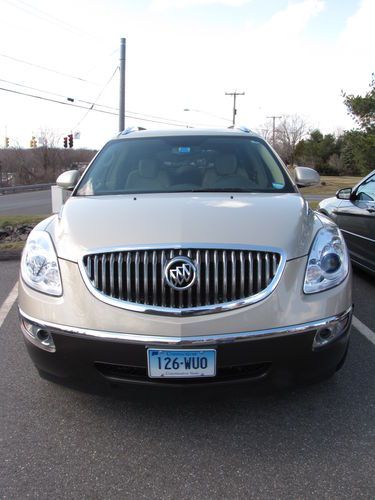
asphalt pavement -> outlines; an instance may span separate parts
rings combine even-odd
[[[52,212],[51,189],[46,190],[25,192],[21,193],[16,193],[0,195],[0,215],[48,215]]]
[[[285,499],[374,499],[375,490],[375,345],[353,328],[350,352],[345,366],[332,380],[312,386],[257,397],[239,393],[212,398],[191,394],[185,398],[140,392],[120,399],[81,393],[40,379],[27,354],[17,322],[17,312],[15,303],[0,329],[0,498],[9,499],[39,498],[142,499],[227,499]],[[356,272],[354,278],[355,315],[371,329],[375,327],[373,317],[375,287],[372,278]],[[18,262],[0,262],[0,306],[17,281]]]

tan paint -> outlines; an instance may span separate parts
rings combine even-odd
[[[298,193],[282,194],[243,194],[201,193],[194,195],[190,193],[179,194],[133,195],[74,197],[69,199],[63,209],[61,218],[56,218],[48,229],[52,234],[59,257],[76,262],[85,251],[104,248],[144,245],[173,244],[211,244],[226,245],[237,244],[276,247],[285,251],[288,260],[308,254],[314,236],[322,224]]]
[[[259,303],[229,312],[200,316],[179,318],[175,317],[163,317],[133,312],[114,307],[97,300],[88,290],[83,281],[77,264],[63,260],[59,261],[62,275],[64,294],[59,298],[50,297],[32,290],[20,280],[19,291],[19,305],[25,313],[37,319],[69,326],[125,333],[171,336],[185,336],[241,332],[288,326],[322,319],[345,311],[352,304],[351,293],[351,275],[340,285],[332,289],[317,294],[305,295],[302,290],[307,257],[291,261],[287,264],[278,286],[271,295]]]

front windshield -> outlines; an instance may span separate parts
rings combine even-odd
[[[292,184],[274,155],[265,142],[256,138],[219,136],[220,137],[198,136],[168,136],[156,138],[138,138],[112,141],[106,145],[96,158],[82,179],[75,194],[81,196],[119,194],[194,192],[295,192]]]

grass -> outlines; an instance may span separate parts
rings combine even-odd
[[[308,203],[310,208],[314,210],[316,210],[318,206],[319,202],[317,201],[309,201]]]
[[[22,250],[25,244],[25,241],[18,241],[16,242],[12,242],[0,243],[0,251],[4,250],[9,251]]]
[[[12,226],[20,224],[36,224],[46,218],[46,216],[40,215],[0,215],[0,228],[10,225]]]
[[[47,217],[43,215],[6,215],[4,216],[0,216],[0,228],[3,228],[7,226],[13,226],[23,224],[29,224],[34,226],[41,221]],[[25,244],[25,241],[13,241],[9,242],[4,242],[0,243],[0,251],[13,251],[22,250]]]
[[[311,195],[321,195],[325,197],[334,196],[337,191],[342,188],[354,187],[363,177],[345,176],[321,176],[321,185],[301,189],[301,193],[304,195],[308,194]]]

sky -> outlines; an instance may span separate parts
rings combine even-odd
[[[65,134],[80,132],[80,139],[75,141],[75,147],[99,148],[118,132],[119,78],[119,56],[120,38],[126,38],[126,111],[125,126],[142,126],[151,129],[193,126],[225,127],[231,124],[233,99],[224,93],[236,91],[246,94],[237,98],[237,125],[244,125],[254,130],[262,130],[269,116],[301,115],[311,129],[318,128],[325,133],[337,133],[355,126],[345,109],[341,92],[364,94],[368,89],[375,66],[375,39],[373,32],[375,17],[375,0],[105,0],[63,0],[0,0],[0,147],[9,136],[11,147],[28,147],[32,136],[41,137],[44,131],[55,138],[56,144],[62,147]],[[30,94],[41,99],[21,94]]]

